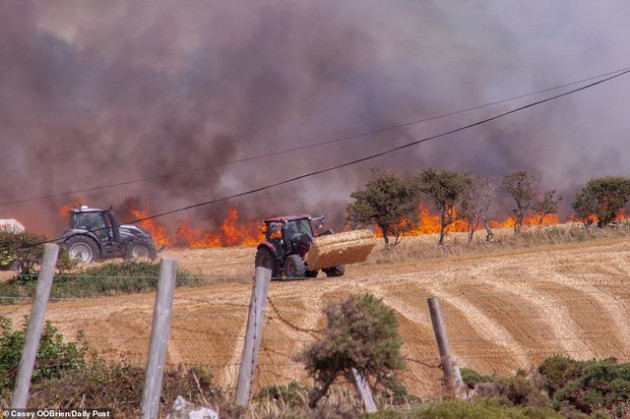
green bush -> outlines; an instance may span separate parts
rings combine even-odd
[[[55,377],[38,381],[32,385],[29,400],[29,408],[56,409],[82,409],[86,406],[105,407],[112,409],[117,417],[139,417],[145,374],[144,369],[130,364],[127,360],[107,361],[98,357],[74,370],[67,370]],[[163,379],[163,388],[160,404],[159,417],[164,417],[179,394],[190,402],[220,408],[223,417],[240,417],[240,410],[231,403],[223,392],[214,386],[211,374],[200,368],[194,367],[187,370],[182,369],[165,371]],[[7,391],[0,400],[0,405],[7,406],[10,401],[11,396]]]
[[[619,363],[614,359],[579,361],[567,357],[555,356],[547,359],[539,366],[538,370],[541,375],[543,387],[547,390],[552,397],[554,408],[568,415],[577,413],[592,414],[602,409],[617,414],[625,407],[630,400],[630,363]]]
[[[268,403],[272,402],[284,408],[294,408],[298,407],[305,408],[308,404],[308,395],[311,390],[309,387],[302,386],[294,381],[293,381],[286,385],[272,385],[264,387],[257,393],[252,398],[253,401],[261,403]]]
[[[384,391],[389,391],[397,385],[394,372],[405,367],[400,349],[403,342],[398,332],[398,321],[394,310],[386,305],[379,299],[369,294],[351,295],[343,301],[333,302],[326,307],[327,326],[323,337],[310,345],[296,356],[296,360],[303,362],[308,373],[319,387],[312,392],[309,405],[314,408],[320,398],[324,396],[330,386],[339,375],[351,377],[353,368],[362,373],[366,379],[372,378],[375,385],[380,385]]]
[[[482,383],[491,382],[496,378],[492,376],[483,375],[472,369],[467,367],[462,367],[460,370],[461,376],[464,383],[468,389],[474,389],[477,384]]]
[[[481,399],[473,402],[469,402],[450,400],[442,401],[413,407],[409,409],[387,409],[374,414],[365,414],[361,418],[370,419],[468,419],[551,419],[556,418],[561,419],[562,417],[550,408],[546,407],[518,407],[503,405],[493,400],[485,399]]]
[[[48,320],[44,326],[42,331],[32,378],[33,382],[60,376],[64,372],[77,369],[84,365],[84,356],[87,350],[87,344],[80,334],[78,342],[65,342],[63,337]],[[18,365],[21,357],[24,344],[27,320],[26,319],[22,330],[14,330],[11,319],[0,316],[0,395],[7,388],[13,388],[17,374]]]

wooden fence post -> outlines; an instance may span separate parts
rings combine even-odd
[[[21,358],[19,363],[16,381],[11,403],[11,408],[22,409],[26,408],[29,390],[41,334],[43,323],[54,275],[59,248],[56,244],[49,243],[44,245],[44,253],[40,271],[38,276],[35,294],[27,328],[24,345]]]
[[[441,364],[444,375],[444,383],[448,392],[458,399],[467,400],[468,397],[466,388],[463,382],[459,368],[455,359],[451,354],[448,338],[439,302],[436,297],[431,297],[427,300],[429,308],[432,324],[439,350]]]
[[[373,395],[370,387],[365,378],[359,371],[352,367],[352,372],[354,379],[356,388],[363,401],[366,413],[376,413],[378,410],[373,398]]]
[[[170,325],[172,306],[177,270],[177,261],[169,258],[163,258],[161,262],[158,283],[148,357],[141,410],[144,419],[154,419],[158,417],[159,407],[159,401],[162,389],[162,384]]]
[[[243,349],[236,390],[235,401],[236,405],[241,406],[247,406],[251,390],[253,377],[256,367],[264,320],[264,313],[266,305],[269,286],[271,278],[271,270],[260,266],[256,268],[254,284],[251,297],[245,339]]]

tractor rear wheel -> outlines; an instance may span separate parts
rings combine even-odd
[[[278,275],[278,265],[275,257],[273,253],[269,248],[265,247],[259,247],[256,254],[255,259],[255,267],[264,267],[270,269],[272,278],[277,277]]]
[[[327,268],[322,269],[326,274],[329,277],[336,277],[343,276],[345,272],[345,265],[340,265],[335,267]]]
[[[306,268],[304,260],[297,254],[292,254],[286,257],[284,268],[284,273],[287,278],[305,278]]]
[[[90,263],[98,261],[100,258],[100,253],[96,242],[92,239],[85,236],[78,235],[71,237],[64,242],[64,245],[71,259],[80,259],[80,263]]]

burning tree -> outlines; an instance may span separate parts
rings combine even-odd
[[[572,205],[577,217],[581,219],[586,223],[590,223],[593,216],[597,217],[597,224],[600,228],[610,224],[615,218],[626,204],[630,198],[630,178],[619,176],[609,176],[589,180],[582,190],[578,194],[575,201]]]
[[[494,235],[490,226],[490,208],[496,195],[498,189],[501,184],[501,178],[494,176],[482,177],[475,175],[469,175],[465,184],[467,185],[462,194],[459,215],[469,222],[469,241],[472,241],[474,233],[480,221],[483,221],[486,232],[486,240],[489,241],[493,239]]]
[[[559,204],[562,200],[562,196],[555,196],[557,190],[552,190],[544,192],[542,199],[536,202],[532,205],[532,209],[539,217],[538,221],[542,226],[545,216],[548,215],[557,213]]]
[[[455,219],[454,215],[455,205],[460,198],[467,185],[468,176],[464,174],[447,170],[439,170],[432,168],[428,168],[418,174],[414,179],[414,184],[418,191],[423,193],[430,197],[434,201],[436,208],[440,213],[440,232],[438,245],[443,245],[446,233],[446,229]]]
[[[515,216],[514,233],[520,233],[523,225],[523,220],[525,213],[530,206],[533,199],[535,197],[536,187],[540,180],[538,174],[525,170],[521,169],[513,172],[503,177],[503,185],[516,203],[516,208],[512,210]]]
[[[364,189],[353,192],[350,196],[356,200],[347,206],[348,220],[355,226],[376,224],[382,231],[384,241],[386,245],[396,245],[400,240],[402,233],[410,229],[417,219],[418,210],[415,204],[416,194],[409,181],[399,176],[390,169],[373,168],[373,179],[366,184]],[[394,242],[390,243],[389,236],[394,236]]]

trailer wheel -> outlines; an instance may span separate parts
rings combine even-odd
[[[326,274],[329,277],[336,277],[343,276],[345,272],[345,265],[340,265],[335,267],[327,268],[322,269]]]

